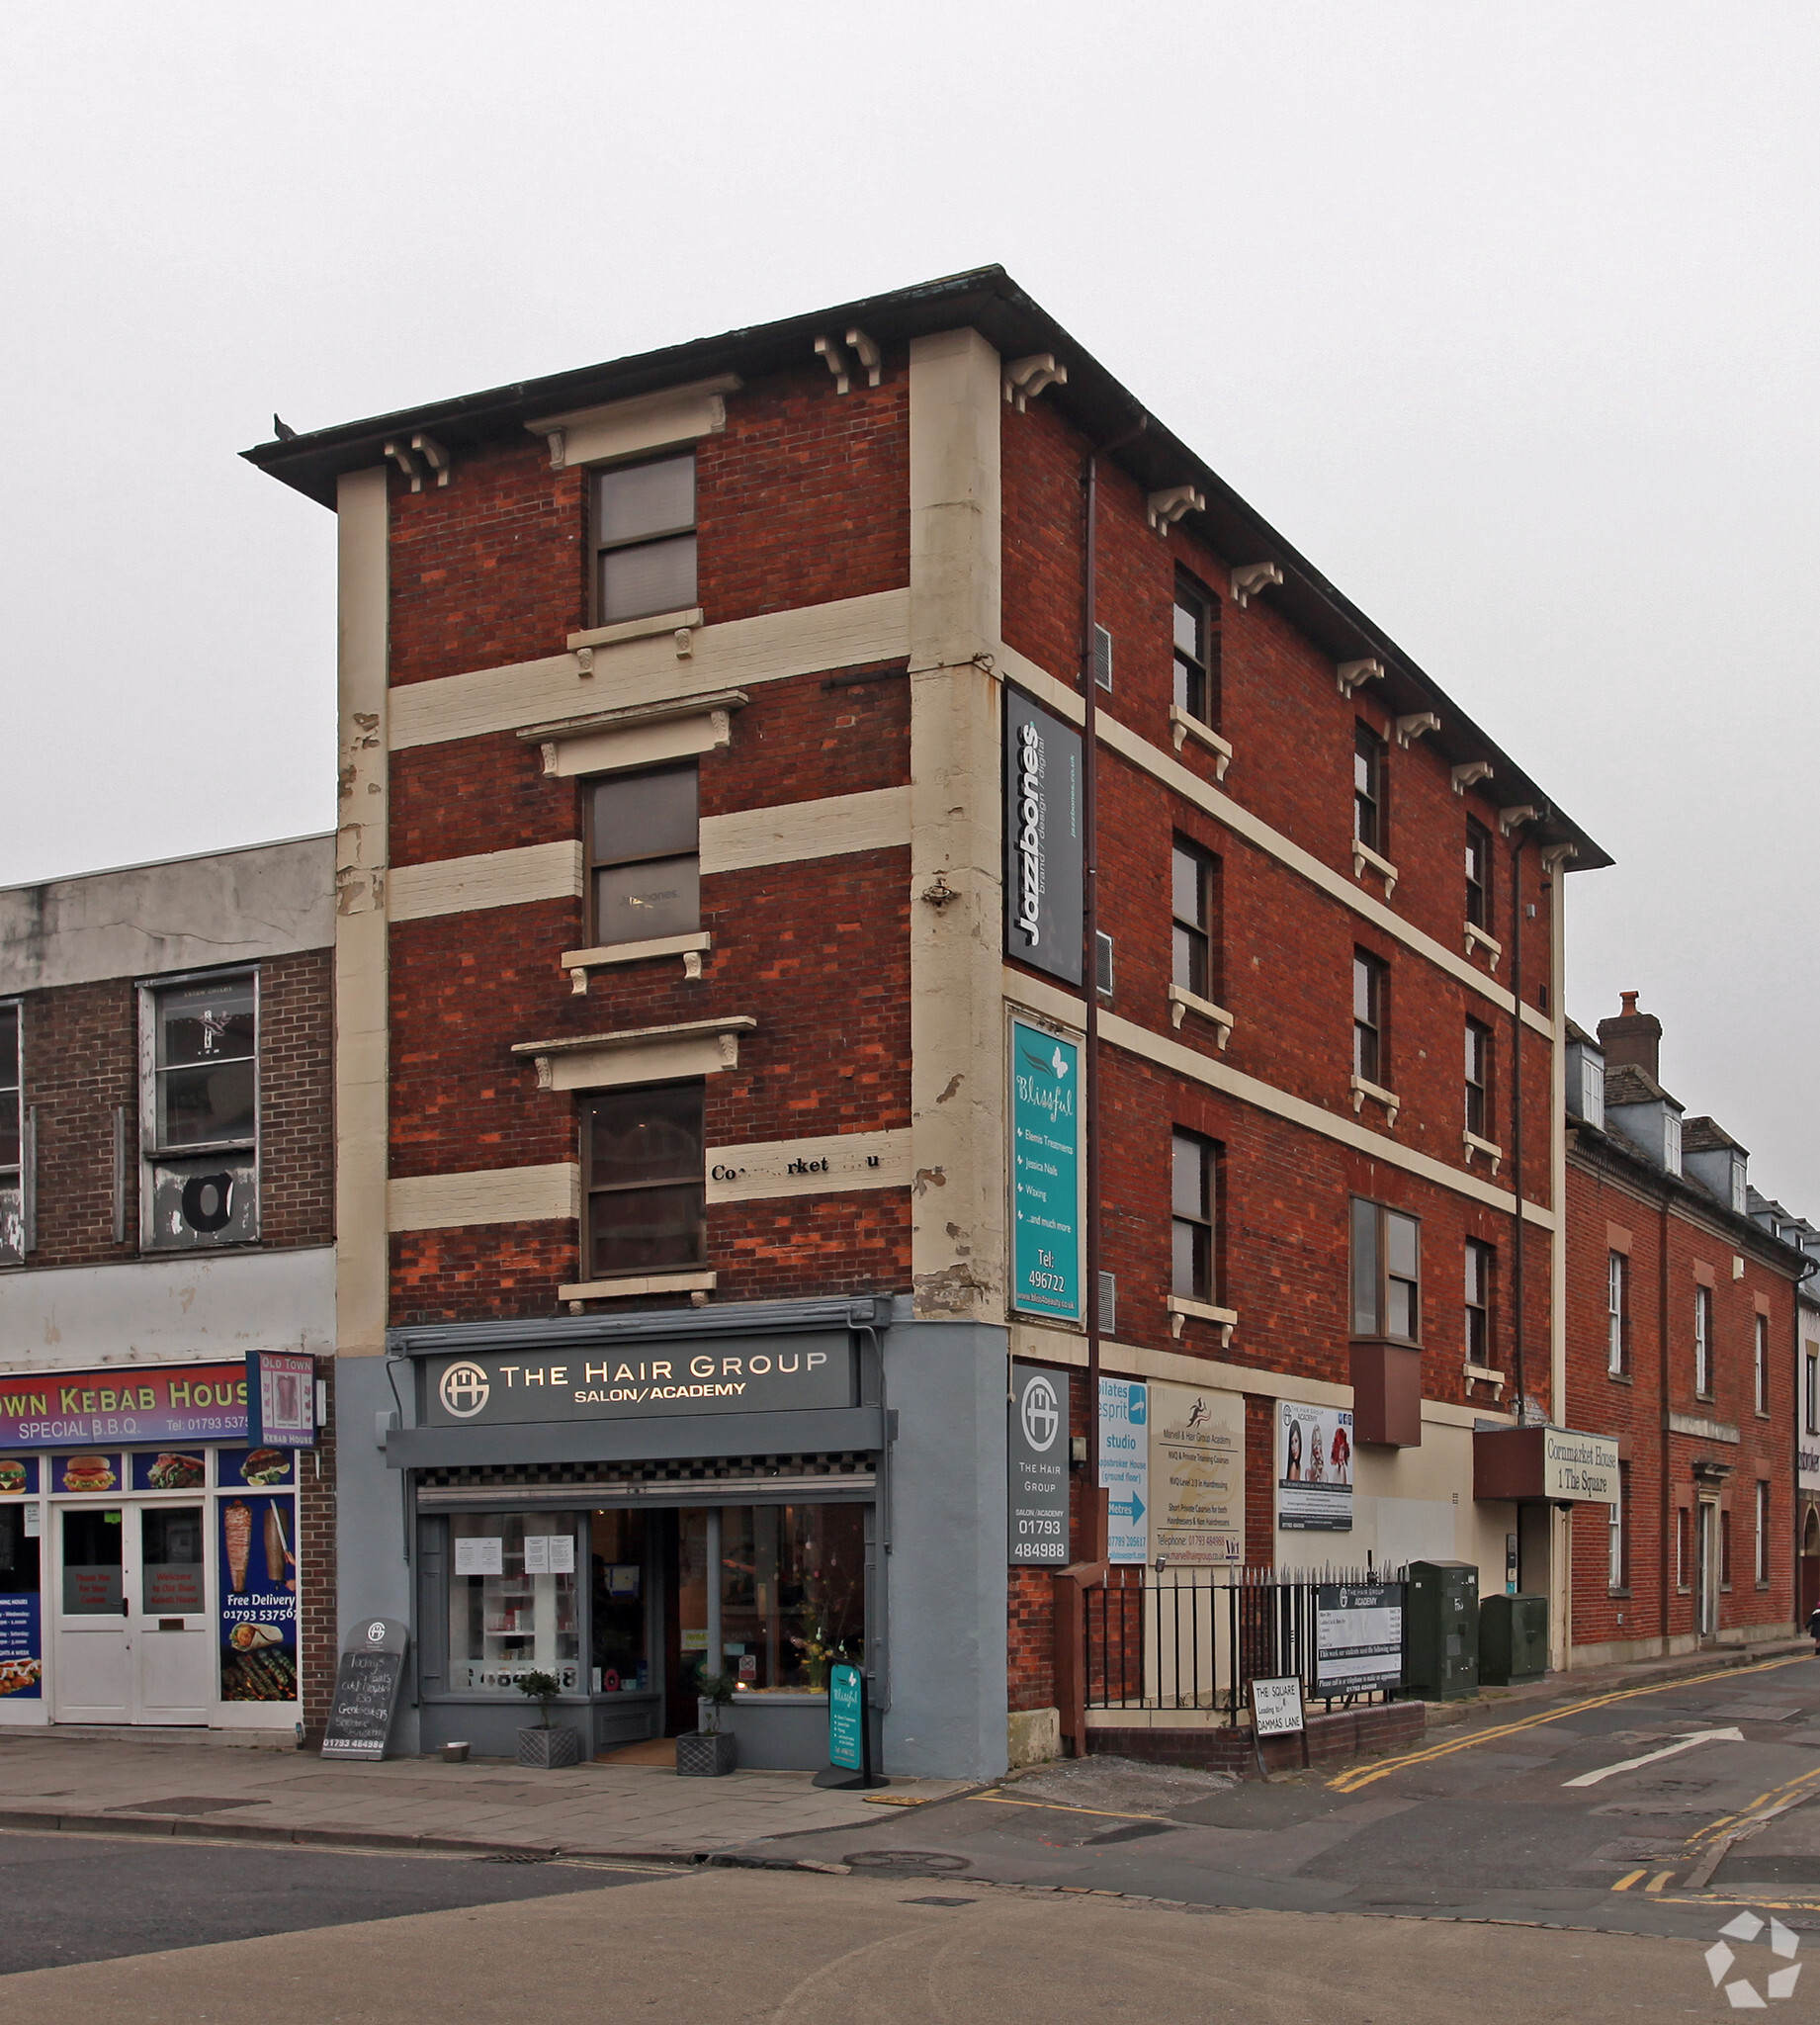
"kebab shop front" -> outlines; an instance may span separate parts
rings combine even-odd
[[[309,1356],[257,1354],[241,1362],[52,1370],[0,1376],[0,1724],[130,1724],[292,1729],[300,1715],[298,1475],[314,1441],[315,1389]]]

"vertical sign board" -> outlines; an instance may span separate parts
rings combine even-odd
[[[1069,1465],[1070,1374],[1014,1362],[1009,1405],[1008,1453],[1009,1564],[1066,1566],[1070,1559],[1070,1482]]]
[[[829,1728],[828,1752],[830,1764],[841,1769],[863,1773],[866,1769],[865,1703],[863,1674],[860,1669],[848,1664],[830,1666],[828,1691]]]
[[[1282,1531],[1351,1532],[1352,1525],[1352,1412],[1280,1399],[1276,1434],[1276,1527]]]
[[[1150,1541],[1153,1557],[1183,1565],[1236,1565],[1244,1560],[1244,1401],[1241,1395],[1158,1382],[1150,1385],[1148,1485],[1152,1504]]]
[[[375,1618],[358,1621],[345,1637],[320,1753],[323,1758],[378,1761],[385,1757],[388,1738],[400,1692],[408,1635],[406,1626],[396,1621]]]
[[[1108,1495],[1108,1558],[1112,1563],[1139,1564],[1149,1561],[1149,1387],[1145,1382],[1101,1376],[1099,1406],[1099,1449],[1100,1482]]]
[[[254,1351],[247,1356],[247,1401],[250,1443],[255,1447],[309,1448],[315,1446],[315,1360],[310,1354]]]
[[[1076,1324],[1083,1318],[1083,1277],[1082,1259],[1080,1044],[1015,1017],[1010,1022],[1010,1106],[1013,1242],[1012,1308]]]
[[[1083,736],[1013,688],[1006,687],[1004,697],[1004,937],[1006,954],[1077,987],[1083,978]]]

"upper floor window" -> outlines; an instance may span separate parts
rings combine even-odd
[[[1492,1050],[1492,1031],[1488,1025],[1468,1017],[1464,1029],[1464,1070],[1465,1129],[1480,1138],[1489,1140],[1491,1136],[1490,1079]]]
[[[24,1136],[21,1009],[16,1005],[0,1006],[0,1264],[22,1264],[25,1254],[23,1168]]]
[[[691,933],[700,928],[698,774],[694,761],[650,771],[603,777],[590,783],[587,832],[588,887],[594,941],[600,946]]]
[[[1614,1250],[1607,1253],[1607,1367],[1610,1374],[1621,1375],[1628,1371],[1630,1333],[1629,1258],[1624,1254]]]
[[[581,1131],[585,1219],[582,1270],[589,1280],[700,1267],[706,1256],[704,1157],[704,1089],[700,1083],[629,1088],[593,1097],[582,1105]]]
[[[1215,1147],[1196,1134],[1176,1130],[1171,1138],[1171,1292],[1184,1298],[1213,1302],[1214,1296]]]
[[[1713,1293],[1711,1288],[1699,1284],[1694,1291],[1694,1390],[1699,1397],[1709,1397],[1712,1392],[1712,1349]]]
[[[1353,838],[1373,851],[1382,852],[1385,847],[1386,830],[1384,801],[1385,742],[1368,726],[1361,722],[1355,724],[1353,824]]]
[[[1465,858],[1465,901],[1467,922],[1479,927],[1489,927],[1491,914],[1492,850],[1490,833],[1478,821],[1468,818],[1466,826]]]
[[[1492,1245],[1476,1239],[1467,1239],[1464,1248],[1465,1354],[1467,1363],[1487,1368],[1492,1363],[1492,1296],[1496,1252]]]
[[[598,471],[593,479],[594,621],[601,625],[694,608],[697,596],[696,556],[695,454],[691,452],[659,461]]]
[[[1363,1198],[1353,1198],[1351,1209],[1351,1331],[1354,1336],[1381,1336],[1412,1344],[1420,1342],[1420,1222],[1415,1218]]]
[[[1194,581],[1178,572],[1172,613],[1173,649],[1173,702],[1191,717],[1210,726],[1216,723],[1218,712],[1217,637],[1212,599]]]
[[[1210,854],[1178,836],[1171,850],[1171,914],[1172,920],[1171,982],[1202,999],[1211,1001],[1215,993],[1213,924],[1216,865]]]
[[[1755,1316],[1754,1347],[1754,1388],[1755,1410],[1758,1415],[1767,1415],[1770,1410],[1770,1325],[1768,1316],[1760,1313]]]
[[[1353,1074],[1365,1082],[1383,1086],[1387,1065],[1385,1030],[1388,965],[1366,951],[1355,951],[1353,966]]]
[[[1820,1348],[1810,1343],[1805,1350],[1805,1429],[1809,1435],[1820,1435]]]
[[[257,977],[245,972],[146,988],[142,996],[146,1022],[141,1116],[141,1155],[145,1184],[141,1189],[141,1241],[151,1249],[193,1249],[253,1241],[258,1235],[259,1031]]]
[[[1620,1461],[1618,1468],[1618,1497],[1607,1509],[1608,1542],[1608,1587],[1616,1592],[1629,1588],[1629,1532],[1630,1466]]]

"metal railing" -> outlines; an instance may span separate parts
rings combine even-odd
[[[1329,1708],[1391,1699],[1401,1683],[1336,1689],[1335,1653],[1322,1650],[1322,1590],[1380,1590],[1402,1584],[1404,1568],[1216,1569],[1112,1567],[1104,1585],[1085,1592],[1085,1707],[1100,1710],[1205,1711],[1211,1721],[1231,1723],[1246,1710],[1252,1680],[1295,1676],[1301,1681],[1305,1703]],[[1331,1609],[1326,1614],[1330,1629],[1343,1622]]]

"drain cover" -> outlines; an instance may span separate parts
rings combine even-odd
[[[554,1862],[552,1854],[537,1852],[497,1852],[476,1859],[481,1863],[511,1865],[539,1865]]]
[[[892,1871],[910,1875],[953,1873],[969,1869],[970,1859],[946,1853],[896,1849],[864,1851],[843,1858],[852,1869]]]

